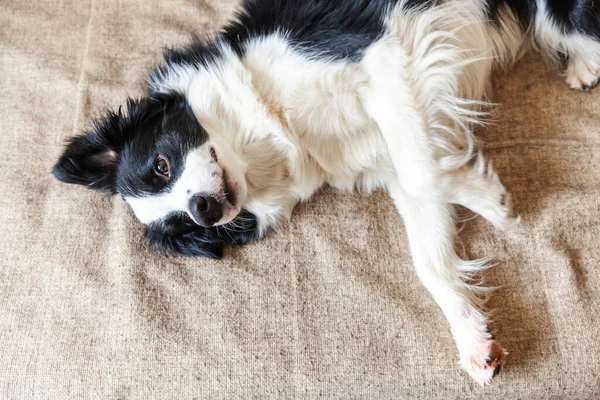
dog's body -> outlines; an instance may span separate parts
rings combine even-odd
[[[571,87],[587,90],[597,82],[600,70],[600,4],[589,0],[571,1],[549,0],[420,0],[246,0],[239,18],[208,43],[196,41],[186,48],[165,52],[166,63],[150,73],[148,98],[130,102],[126,116],[110,112],[88,134],[73,139],[54,169],[59,179],[122,195],[146,228],[148,241],[181,254],[219,256],[225,243],[243,243],[287,222],[296,203],[308,199],[325,184],[346,190],[388,190],[404,220],[417,273],[449,319],[463,368],[479,383],[488,383],[498,371],[505,353],[489,331],[474,285],[469,284],[473,274],[485,268],[485,261],[464,261],[454,251],[453,203],[468,207],[502,229],[515,223],[504,187],[479,152],[472,130],[483,118],[492,72],[509,67],[532,42],[551,59],[567,59],[567,81]]]

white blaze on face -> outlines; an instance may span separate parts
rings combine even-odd
[[[182,192],[187,195],[188,201],[191,196],[198,194],[209,194],[223,201],[220,196],[224,197],[223,188],[223,170],[215,160],[211,157],[211,150],[212,146],[207,142],[206,144],[189,152],[186,158],[185,168],[173,188],[174,193]]]
[[[125,197],[126,202],[130,205],[136,216],[143,224],[149,224],[162,218],[174,212],[186,212],[191,218],[190,207],[190,199],[196,195],[212,196],[223,204],[223,218],[216,225],[231,221],[239,211],[239,206],[233,206],[227,202],[223,180],[223,170],[217,162],[211,156],[211,145],[209,141],[201,146],[192,150],[187,154],[183,170],[168,192],[140,197]]]

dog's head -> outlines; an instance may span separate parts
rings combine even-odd
[[[146,227],[146,238],[163,249],[187,255],[221,256],[223,246],[230,243],[241,244],[251,238],[256,230],[256,219],[241,208],[247,193],[243,161],[238,158],[224,138],[210,137],[199,123],[184,96],[171,94],[163,96],[128,101],[126,113],[110,111],[94,122],[93,129],[70,140],[64,153],[54,167],[54,175],[63,182],[78,184],[113,194],[120,194],[131,207],[137,217]]]

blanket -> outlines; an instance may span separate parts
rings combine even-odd
[[[182,44],[193,34],[208,35],[232,15],[236,0],[0,0],[0,397],[4,399],[192,399],[309,398],[372,399],[594,399],[600,394],[600,353],[597,348],[600,329],[600,89],[586,94],[569,90],[559,72],[535,55],[526,56],[512,71],[494,82],[497,107],[490,125],[477,131],[485,150],[512,196],[523,223],[509,231],[499,233],[480,217],[463,223],[459,239],[469,257],[493,256],[497,265],[484,274],[487,285],[497,287],[487,305],[494,311],[492,329],[509,354],[501,374],[489,387],[481,388],[459,369],[456,349],[443,314],[415,276],[402,222],[387,194],[379,192],[371,196],[325,189],[307,203],[297,207],[287,228],[247,247],[228,249],[222,261],[159,255],[144,243],[143,230],[122,199],[60,183],[49,173],[68,137],[84,130],[107,105],[116,109],[130,96],[142,95],[146,73],[161,57],[161,47]]]

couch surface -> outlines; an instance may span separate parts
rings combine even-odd
[[[495,81],[495,122],[478,133],[524,221],[512,231],[499,232],[479,218],[467,222],[459,235],[469,257],[493,256],[498,265],[484,274],[488,285],[499,287],[488,304],[494,311],[493,331],[510,354],[500,376],[487,388],[478,387],[458,368],[456,348],[443,315],[414,274],[402,222],[384,192],[369,196],[325,189],[310,202],[298,207],[288,228],[248,247],[229,249],[222,261],[161,256],[144,244],[142,230],[122,200],[56,181],[49,173],[67,137],[84,130],[105,106],[118,107],[128,95],[141,96],[146,72],[160,57],[162,46],[184,43],[192,33],[202,35],[215,29],[233,12],[234,0],[0,0],[0,399],[100,398],[105,399],[369,398],[470,399],[594,399],[600,392],[600,268],[600,90],[584,93],[569,91],[558,71],[533,56],[526,56],[507,77]]]

